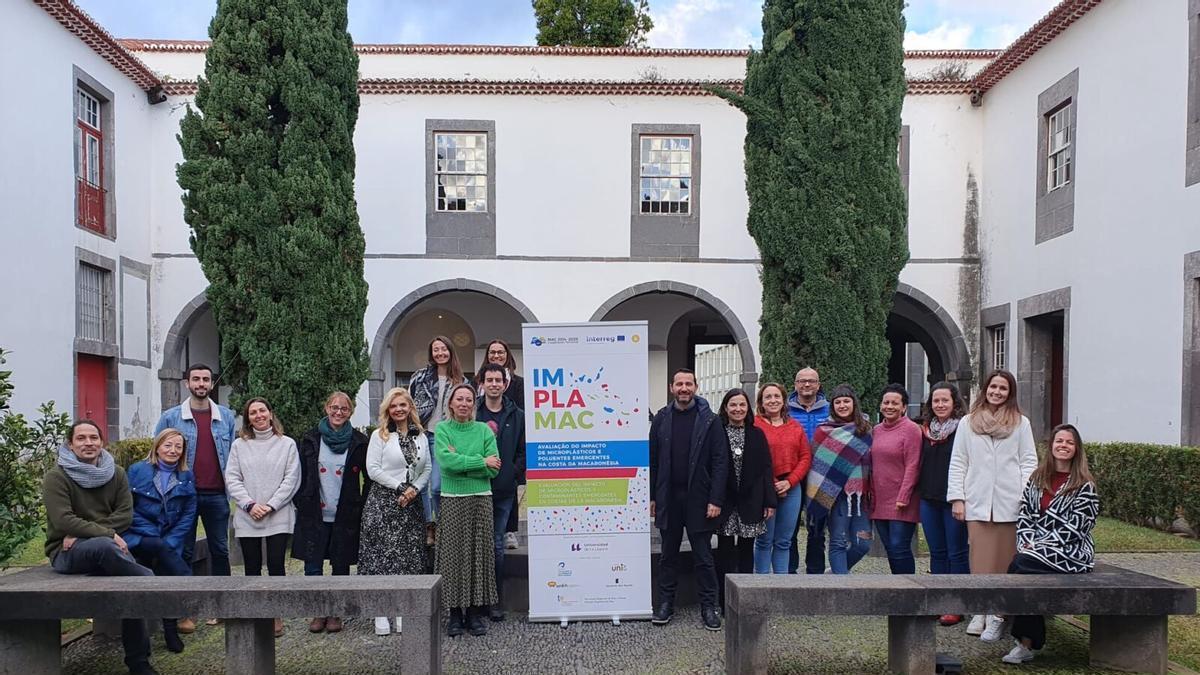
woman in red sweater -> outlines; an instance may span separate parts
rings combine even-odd
[[[762,386],[757,394],[755,424],[765,435],[770,451],[775,478],[774,485],[778,500],[777,510],[774,516],[766,521],[766,532],[755,539],[754,562],[755,574],[787,574],[790,548],[799,516],[803,498],[802,484],[811,464],[811,453],[804,429],[786,411],[787,393],[780,384],[768,383]]]
[[[912,550],[912,541],[920,515],[919,495],[915,495],[919,474],[922,438],[921,428],[905,416],[909,394],[901,384],[889,384],[884,390],[880,406],[882,421],[874,427],[871,453],[873,462],[871,475],[872,495],[871,517],[886,551],[892,574],[915,574],[915,561]]]

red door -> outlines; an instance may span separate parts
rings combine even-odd
[[[103,430],[107,423],[107,384],[109,367],[108,358],[79,354],[77,366],[77,384],[76,419],[90,419],[100,424]]]

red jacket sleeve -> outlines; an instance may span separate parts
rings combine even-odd
[[[799,440],[795,445],[794,451],[796,458],[796,464],[792,472],[789,473],[787,479],[790,485],[794,488],[804,481],[811,465],[812,455],[810,447],[805,433],[802,427],[798,424],[795,425],[799,427],[795,436]]]

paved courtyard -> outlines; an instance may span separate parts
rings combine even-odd
[[[520,614],[500,624],[491,624],[487,637],[445,639],[442,647],[446,673],[719,673],[724,671],[724,633],[703,631],[696,607],[684,607],[668,627],[655,627],[646,622],[631,622],[616,627],[606,623],[576,623],[563,630],[556,624],[528,624]],[[781,618],[771,622],[771,673],[886,673],[886,618],[877,617],[817,618]],[[376,637],[370,619],[352,619],[342,633],[313,635],[306,631],[307,618],[287,619],[285,635],[276,642],[279,673],[371,673],[404,671],[396,648],[401,636]],[[187,651],[177,656],[166,651],[158,634],[154,639],[153,663],[164,674],[222,673],[224,638],[221,628],[201,625],[193,636],[185,636]],[[1048,646],[1034,663],[1020,668],[1019,673],[1095,673],[1087,664],[1087,633],[1060,620],[1049,623]],[[986,644],[964,634],[965,624],[937,630],[939,650],[959,655],[969,673],[1013,673],[1019,670],[999,663],[1010,643]],[[1200,586],[1200,553],[1100,554],[1101,561]],[[68,673],[123,673],[119,642],[88,636],[64,649],[64,670]],[[855,572],[886,572],[886,559],[867,557]],[[1173,642],[1173,653],[1181,647]]]

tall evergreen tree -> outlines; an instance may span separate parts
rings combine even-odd
[[[653,22],[649,14],[648,0],[532,0],[538,28],[537,43],[542,46],[635,47],[645,46],[647,33],[653,28]]]
[[[301,434],[319,419],[321,398],[333,388],[355,394],[368,373],[363,326],[368,290],[363,275],[364,238],[359,225],[354,196],[355,152],[351,141],[358,113],[357,56],[347,29],[346,0],[220,0],[208,32],[212,41],[195,100],[197,110],[187,110],[179,137],[185,161],[176,168],[193,249],[210,284],[207,293],[221,339],[221,381],[233,388],[235,406],[251,396],[265,396],[290,434]]]
[[[878,399],[885,381],[890,348],[884,334],[899,274],[908,259],[905,197],[897,163],[900,116],[906,84],[903,66],[903,0],[765,0],[762,50],[749,54],[744,96],[726,95],[747,114],[745,157],[749,204],[748,227],[760,250],[763,289],[760,349],[765,379],[788,382],[802,364],[818,368],[826,385],[849,381],[866,400]]]

